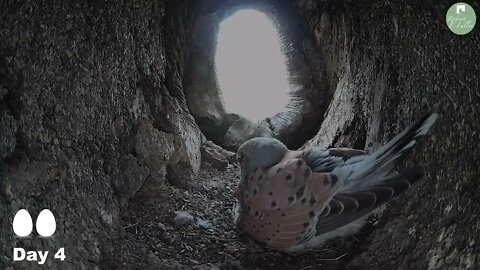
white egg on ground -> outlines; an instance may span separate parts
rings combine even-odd
[[[55,233],[56,229],[56,223],[55,218],[53,214],[50,210],[46,209],[43,209],[39,214],[36,221],[36,228],[37,232],[40,236],[47,237],[51,236]]]
[[[20,237],[24,237],[29,236],[33,229],[33,222],[31,216],[28,211],[24,209],[20,209],[15,215],[13,221],[13,225],[12,223],[14,233],[18,236]]]

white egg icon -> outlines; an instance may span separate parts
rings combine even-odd
[[[53,235],[55,233],[56,229],[56,223],[55,218],[53,214],[50,210],[46,209],[43,209],[39,214],[36,221],[36,230],[39,235],[44,237],[48,237]]]
[[[13,221],[13,225],[12,223],[14,233],[18,236],[20,237],[24,237],[29,236],[33,229],[33,222],[31,217],[28,211],[24,209],[20,209],[15,215]]]

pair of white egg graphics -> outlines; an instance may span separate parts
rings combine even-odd
[[[13,230],[16,235],[20,237],[26,237],[30,235],[33,229],[33,223],[32,218],[28,211],[24,209],[20,209],[16,214],[13,220]],[[50,237],[55,233],[56,229],[56,223],[55,218],[52,212],[47,209],[43,209],[39,214],[36,221],[36,230],[39,235],[45,237]]]

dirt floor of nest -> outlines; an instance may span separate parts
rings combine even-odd
[[[105,257],[104,268],[127,269],[330,269],[343,268],[352,256],[362,250],[362,245],[358,239],[366,237],[367,231],[350,240],[336,240],[317,250],[295,255],[266,249],[254,243],[238,232],[233,224],[232,211],[235,201],[234,194],[239,178],[239,165],[230,165],[226,170],[220,171],[207,165],[201,172],[191,188],[183,189],[168,185],[158,187],[157,195],[145,202],[137,200],[130,202],[129,207],[123,214],[124,237],[115,244],[114,256]],[[176,211],[188,212],[192,216],[183,221],[187,224],[177,225],[175,221]]]

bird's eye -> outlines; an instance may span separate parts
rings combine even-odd
[[[238,154],[237,157],[238,161],[241,162],[243,161],[244,157],[244,155],[242,154]]]

